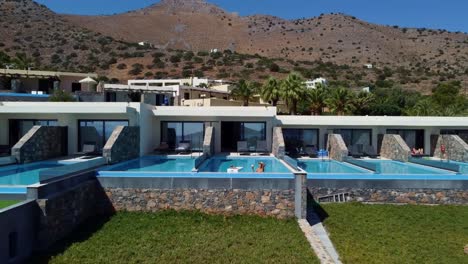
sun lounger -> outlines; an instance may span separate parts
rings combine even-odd
[[[161,153],[165,153],[169,152],[169,146],[167,142],[161,142],[159,146],[154,149],[154,152]]]
[[[84,143],[82,147],[82,151],[75,154],[81,155],[98,156],[103,154],[96,149],[96,144],[92,143]]]
[[[309,157],[314,158],[316,158],[318,155],[316,147],[313,145],[307,145],[304,149],[305,154]]]
[[[375,148],[370,145],[365,145],[364,144],[363,149],[364,156],[366,156],[370,158],[377,158],[378,155],[375,149]]]
[[[189,153],[190,151],[190,142],[186,141],[181,141],[176,149],[175,148],[176,153],[180,154]]]
[[[265,141],[259,141],[261,140],[257,141],[256,146],[256,152],[260,154],[269,154],[269,152],[267,146],[267,142]]]
[[[241,155],[248,155],[249,153],[249,151],[247,141],[238,141],[237,144],[237,152]]]
[[[364,155],[360,150],[359,152],[359,147],[356,145],[351,145],[349,148],[349,152],[350,156],[351,156],[355,158],[360,158]]]

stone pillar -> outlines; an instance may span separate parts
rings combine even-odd
[[[66,127],[42,126],[34,126],[12,148],[12,154],[16,159],[18,163],[28,163],[45,160],[62,156],[67,154],[67,143],[68,133]]]
[[[305,173],[296,173],[295,176],[295,215],[297,219],[305,219],[307,216],[307,174]]]
[[[203,154],[207,155],[208,156],[212,156],[214,153],[214,127],[210,126],[208,127],[206,127],[205,132],[203,144]]]
[[[438,139],[434,154],[434,157],[437,158],[447,159],[464,162],[468,162],[468,144],[462,139],[457,135],[440,135]],[[445,156],[441,151],[441,145],[445,145]]]
[[[328,149],[330,158],[338,161],[342,161],[346,159],[348,155],[349,152],[345,143],[341,135],[339,134],[329,134],[328,137],[327,149]]]
[[[285,146],[284,139],[281,127],[274,127],[273,132],[272,152],[274,156],[280,159],[283,159],[285,155]]]
[[[395,160],[406,162],[408,161],[411,153],[410,149],[400,135],[390,134],[385,134],[382,143],[381,149],[380,156],[384,158]]]
[[[106,159],[109,164],[117,163],[123,161],[139,157],[140,153],[140,127],[117,126],[114,130],[103,149],[103,155]]]

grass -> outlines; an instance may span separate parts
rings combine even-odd
[[[250,216],[237,216],[231,217],[215,216],[192,212],[178,212],[169,211],[158,213],[119,212],[107,221],[91,221],[75,232],[69,241],[62,241],[56,244],[65,246],[49,256],[39,256],[31,261],[37,263],[319,263],[298,225],[295,220],[280,220]]]
[[[20,201],[8,200],[0,200],[0,209],[2,209],[10,206],[15,204],[19,202]]]
[[[405,205],[401,206],[393,205],[367,205],[355,203],[350,204],[326,204],[321,206],[328,215],[324,223],[344,263],[468,263],[468,256],[464,254],[464,247],[468,242],[468,206],[425,206]]]

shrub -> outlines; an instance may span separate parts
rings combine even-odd
[[[127,65],[125,63],[121,63],[117,65],[117,69],[122,70],[127,68]]]

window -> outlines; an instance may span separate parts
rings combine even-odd
[[[406,143],[410,149],[416,148],[417,149],[424,148],[424,130],[416,130],[396,129],[389,129],[385,132],[387,132],[387,134],[399,134],[403,139]]]
[[[464,141],[468,143],[468,130],[441,130],[440,134],[446,134],[457,135],[461,137]]]
[[[339,134],[341,135],[346,145],[349,147],[353,145],[372,145],[372,130],[370,129],[336,129],[335,128],[334,133]]]
[[[38,126],[36,125],[45,126],[55,126],[59,125],[57,120],[37,120],[33,119],[29,120],[16,119],[12,119],[10,120],[9,121],[9,137],[10,145],[12,146],[18,142],[33,126]]]
[[[114,102],[118,101],[116,100],[117,96],[116,97],[116,92],[106,92],[106,102]]]
[[[286,151],[289,153],[297,153],[299,148],[304,148],[308,146],[313,146],[318,149],[319,140],[318,137],[318,129],[283,129],[283,135],[285,142]]]
[[[79,137],[78,148],[80,152],[85,144],[95,145],[96,150],[101,151],[110,136],[117,126],[128,126],[128,121],[124,120],[79,120]]]
[[[251,147],[256,146],[257,141],[262,140],[262,141],[266,140],[266,122],[221,122],[221,145],[222,151],[227,152],[233,151],[237,150],[237,141],[247,141],[248,146]]]
[[[184,94],[184,98],[185,100],[189,100],[190,98],[190,93],[186,92]]]
[[[167,142],[170,148],[175,149],[182,142],[189,142],[191,150],[202,150],[203,146],[204,134],[204,122],[162,122],[161,127],[161,142]]]
[[[81,83],[72,83],[72,93],[79,91],[81,91]]]

